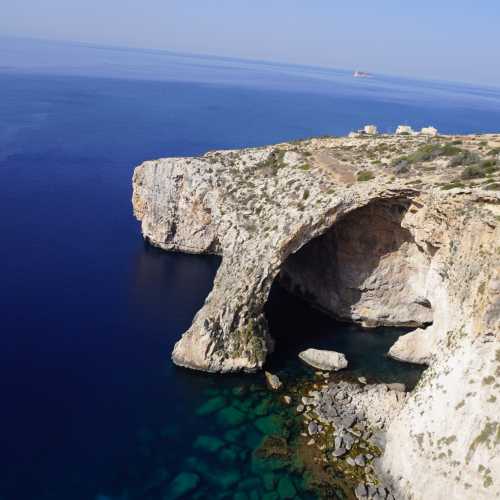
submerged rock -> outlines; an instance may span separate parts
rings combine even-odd
[[[194,473],[183,472],[178,475],[170,484],[164,496],[164,500],[175,500],[184,496],[195,489],[198,486],[200,479],[198,475]]]
[[[314,349],[311,348],[299,353],[299,358],[311,366],[322,370],[335,371],[346,368],[348,364],[344,354],[333,351]]]
[[[212,398],[204,403],[196,410],[196,414],[200,416],[205,416],[214,413],[222,408],[226,405],[226,401],[224,397],[220,396],[218,397]]]
[[[233,407],[228,407],[219,411],[217,415],[217,419],[220,424],[229,427],[233,426],[237,426],[243,423],[246,419],[245,414],[239,410]]]
[[[224,442],[220,439],[214,436],[202,435],[198,436],[193,445],[194,448],[199,449],[212,453],[216,452],[224,446]]]
[[[269,435],[278,435],[283,434],[284,430],[284,423],[282,418],[278,415],[269,415],[269,416],[258,418],[254,423],[257,429],[264,434]]]
[[[291,499],[295,497],[296,493],[296,489],[293,483],[289,478],[285,476],[280,479],[278,484],[278,488],[277,488],[280,499]]]

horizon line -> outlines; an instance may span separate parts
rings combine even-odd
[[[327,66],[312,64],[287,62],[283,61],[250,58],[239,56],[228,56],[219,54],[178,51],[166,48],[148,47],[110,44],[111,45],[91,41],[68,39],[62,39],[28,36],[26,35],[0,34],[0,38],[20,39],[61,44],[65,44],[76,45],[88,48],[122,51],[149,52],[160,53],[196,58],[209,58],[224,61],[234,61],[251,63],[260,65],[292,67],[334,71],[349,73],[356,71],[365,71],[359,67],[353,67],[349,69],[332,66]],[[404,80],[428,82],[432,83],[455,84],[495,90],[500,91],[500,84],[484,84],[470,81],[460,80],[450,80],[422,76],[416,77],[400,74],[380,72],[368,72],[373,77],[379,76]]]

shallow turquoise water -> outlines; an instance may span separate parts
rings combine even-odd
[[[346,353],[350,365],[341,375],[348,377],[366,376],[370,381],[403,382],[412,387],[417,381],[422,368],[389,360],[385,355],[390,346],[404,330],[384,328],[365,330],[353,325],[340,324],[276,286],[272,290],[266,312],[271,332],[276,340],[276,351],[269,359],[266,368],[279,375],[286,385],[282,393],[274,393],[266,388],[263,374],[218,376],[183,371],[183,376],[191,378],[192,387],[191,404],[194,410],[184,414],[182,424],[174,418],[155,428],[142,429],[138,434],[135,454],[118,474],[114,487],[106,491],[112,496],[127,498],[179,498],[184,490],[188,498],[278,499],[279,491],[287,498],[288,491],[292,498],[317,498],[316,488],[309,483],[307,471],[294,458],[261,457],[259,450],[267,436],[286,438],[290,450],[294,450],[294,440],[299,434],[299,420],[292,406],[288,407],[281,399],[299,380],[313,380],[315,370],[301,363],[296,354],[306,347],[313,347],[333,349]]]

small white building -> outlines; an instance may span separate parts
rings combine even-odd
[[[372,135],[376,135],[378,134],[378,130],[376,126],[371,124],[369,125],[365,125],[363,129],[363,131],[365,134]]]
[[[437,136],[438,132],[439,131],[435,128],[431,126],[427,127],[424,127],[422,128],[420,133],[423,135],[432,136]]]
[[[405,125],[399,125],[396,130],[395,134],[398,135],[411,135],[415,134],[411,126]]]

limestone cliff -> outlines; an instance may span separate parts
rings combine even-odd
[[[176,345],[171,359],[178,365],[211,372],[252,371],[260,369],[273,345],[263,311],[273,281],[278,278],[283,285],[334,316],[367,326],[400,325],[420,327],[397,342],[390,354],[397,358],[431,365],[387,431],[387,447],[381,463],[402,498],[467,498],[494,498],[500,495],[500,434],[498,393],[500,370],[500,204],[497,156],[499,136],[439,138],[385,136],[368,138],[325,138],[255,149],[212,152],[198,158],[174,158],[145,162],[135,170],[133,204],[145,238],[165,250],[222,255],[222,262],[215,279],[213,289],[187,331]],[[492,145],[492,158],[481,158],[484,140]]]

